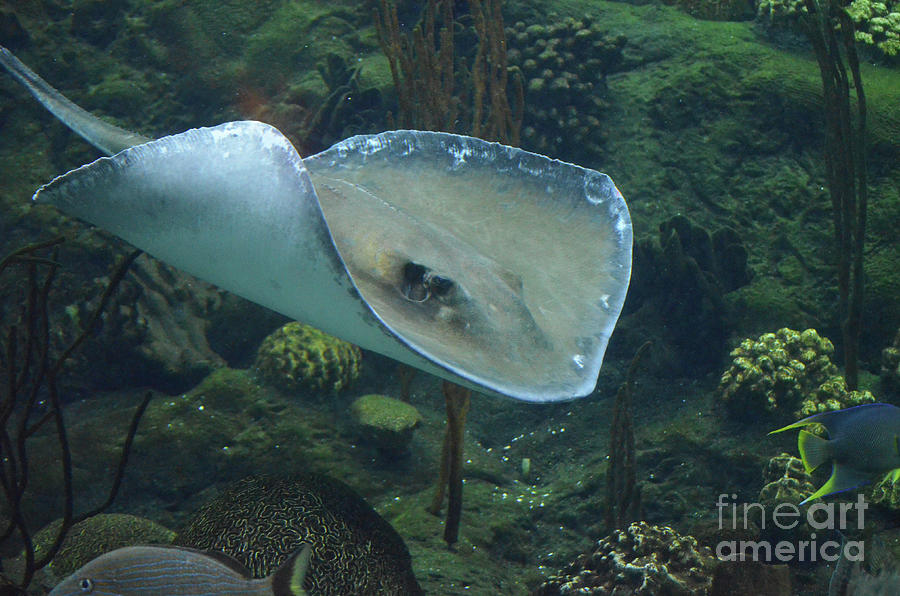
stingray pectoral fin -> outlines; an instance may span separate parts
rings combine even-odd
[[[257,122],[233,122],[210,128],[194,129],[134,147],[69,172],[39,189],[33,198],[107,230],[173,266],[290,317],[307,322],[328,332],[369,348],[393,341],[358,295],[335,248],[305,166],[291,143],[276,128]]]
[[[425,273],[439,276],[458,289],[453,300],[443,300],[434,292],[420,291],[414,301],[387,278],[357,285],[375,313],[410,349],[444,368],[494,392],[540,402],[571,399],[589,394],[595,387],[606,347],[624,302],[631,272],[632,226],[625,201],[608,175],[500,144],[447,133],[402,130],[350,138],[304,161],[316,186],[327,185],[335,191],[320,203],[342,253],[353,251],[361,230],[387,225],[394,251]],[[365,210],[368,197],[385,208]],[[347,257],[351,275],[368,275],[368,271],[355,272]]]

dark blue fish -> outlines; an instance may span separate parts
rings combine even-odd
[[[102,555],[87,563],[53,589],[49,596],[78,596],[89,594],[96,596],[162,595],[171,596],[307,596],[302,584],[309,564],[310,547],[305,545],[295,553],[271,575],[265,578],[253,579],[243,565],[224,554],[170,546],[136,546],[121,548]]]
[[[802,460],[807,472],[811,472],[827,462],[832,461],[832,473],[828,481],[802,504],[823,496],[852,489],[868,483],[877,475],[892,471],[892,476],[895,480],[900,478],[900,409],[890,404],[874,403],[814,415],[774,431],[770,434],[819,423],[826,428],[829,438],[825,439],[804,430],[799,431],[798,446]]]

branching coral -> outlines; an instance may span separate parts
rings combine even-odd
[[[477,42],[474,55],[464,57],[455,38],[468,29],[457,20],[452,0],[430,0],[424,4],[420,22],[409,32],[402,31],[397,6],[393,0],[380,0],[374,19],[380,45],[388,61],[398,98],[398,123],[403,126],[421,129],[464,133],[481,138],[518,146],[524,104],[521,77],[507,67],[506,39],[502,15],[502,0],[471,0],[468,13]],[[514,101],[510,101],[508,90],[515,94]]]
[[[62,238],[23,247],[0,260],[0,275],[17,268],[25,269],[24,281],[20,278],[15,286],[22,289],[17,308],[10,312],[0,311],[3,321],[0,337],[4,348],[0,352],[0,508],[6,517],[0,524],[0,546],[6,547],[12,541],[23,548],[22,571],[16,579],[0,578],[2,589],[23,594],[36,573],[54,559],[72,525],[94,516],[109,507],[119,490],[138,424],[150,400],[149,392],[137,409],[127,433],[110,492],[103,503],[89,511],[76,515],[74,504],[73,457],[64,416],[59,380],[70,357],[94,330],[109,301],[129,267],[141,251],[135,251],[119,263],[92,313],[87,317],[79,335],[58,354],[52,347],[51,305],[50,296],[59,266],[57,248]],[[48,465],[29,459],[29,439],[39,431],[48,429],[59,446],[59,471],[62,478],[61,492],[64,498],[62,517],[54,537],[48,539],[41,550],[37,549],[24,511],[30,497],[29,482],[35,471],[34,464]]]

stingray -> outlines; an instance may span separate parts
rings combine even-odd
[[[455,134],[401,130],[351,137],[303,160],[287,138],[274,127],[256,121],[236,121],[151,139],[106,123],[72,103],[7,51],[0,47],[0,62],[56,117],[108,156],[61,175],[37,190],[32,198],[108,231],[165,262],[259,304],[365,348],[473,389],[535,402],[568,400],[593,392],[607,344],[622,307],[630,278],[632,242],[631,217],[621,194],[608,175],[515,148]]]

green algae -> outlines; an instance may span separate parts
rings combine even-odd
[[[249,80],[255,84],[271,89],[295,77],[299,73],[315,73],[317,63],[322,61],[329,52],[348,57],[354,53],[346,38],[357,30],[348,19],[353,17],[348,11],[340,9],[341,3],[310,2],[290,2],[282,5],[254,34],[247,44],[246,67],[249,74]]]

